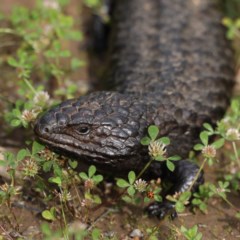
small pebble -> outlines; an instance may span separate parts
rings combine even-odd
[[[39,235],[37,234],[41,234],[41,232],[37,226],[30,226],[23,232],[23,236],[33,239],[35,239],[32,237]]]
[[[22,236],[20,233],[14,230],[8,233],[11,237],[16,238],[21,238]]]
[[[130,233],[130,237],[135,239],[139,239],[143,237],[143,233],[138,229],[135,229]]]
[[[69,231],[74,233],[75,232],[80,231],[78,230],[83,230],[87,229],[88,225],[87,224],[80,221],[76,221],[70,224],[69,225]]]
[[[104,235],[109,238],[113,238],[115,236],[115,232],[113,231],[108,231],[110,232],[105,232]]]

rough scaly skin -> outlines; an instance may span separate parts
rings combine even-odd
[[[233,83],[232,54],[224,37],[225,33],[220,23],[222,17],[213,0],[118,0],[116,4],[113,20],[108,68],[104,77],[106,83],[115,91],[94,92],[78,99],[65,101],[45,114],[35,125],[35,133],[40,140],[55,151],[95,165],[101,170],[117,176],[126,174],[130,169],[139,172],[149,160],[147,149],[140,145],[140,140],[146,133],[147,128],[151,123],[160,127],[160,136],[169,136],[172,144],[167,148],[167,155],[179,155],[184,159],[176,163],[176,169],[173,173],[169,172],[163,163],[154,162],[147,171],[146,177],[153,178],[160,177],[173,181],[173,186],[169,193],[181,192],[187,190],[191,184],[198,170],[197,166],[187,161],[187,155],[197,140],[202,125],[205,121],[214,124],[222,117],[227,106]],[[156,203],[149,206],[148,212],[161,218],[173,208],[173,204],[166,201],[160,204]],[[194,191],[203,180],[201,173],[193,189]]]

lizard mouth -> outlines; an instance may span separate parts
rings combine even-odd
[[[35,124],[34,131],[36,135],[38,140],[43,144],[45,145],[51,150],[62,155],[82,161],[93,164],[105,164],[114,165],[118,162],[119,158],[118,160],[113,158],[112,156],[108,156],[107,154],[103,154],[99,151],[97,151],[97,146],[92,146],[90,150],[85,144],[81,143],[76,139],[72,136],[66,134],[60,133],[47,133],[45,128],[45,130],[44,135],[39,124]]]

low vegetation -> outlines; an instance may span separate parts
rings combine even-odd
[[[27,138],[26,146],[16,152],[4,151],[0,162],[0,166],[5,168],[8,175],[0,185],[0,202],[1,208],[5,208],[4,213],[0,217],[0,221],[7,222],[8,230],[2,225],[0,239],[26,239],[21,234],[21,225],[13,207],[17,199],[23,199],[26,193],[37,198],[38,204],[44,207],[39,218],[46,219],[41,225],[41,239],[115,239],[119,239],[117,235],[106,235],[103,229],[96,227],[98,219],[92,222],[89,216],[97,209],[107,207],[101,218],[127,206],[132,205],[142,209],[152,201],[162,202],[161,194],[163,187],[160,179],[153,180],[147,183],[141,176],[153,161],[165,161],[169,170],[174,172],[174,162],[180,160],[180,156],[166,156],[165,147],[171,143],[169,138],[165,137],[158,138],[159,129],[155,126],[149,126],[148,135],[142,139],[141,144],[149,149],[150,160],[140,174],[130,171],[127,179],[118,178],[113,185],[108,186],[103,176],[97,173],[96,167],[92,165],[85,171],[79,173],[76,169],[79,163],[73,159],[67,159],[52,152],[37,142]],[[74,28],[74,19],[64,13],[63,9],[68,4],[68,0],[50,1],[37,1],[36,7],[31,10],[24,7],[15,8],[9,17],[0,14],[0,21],[8,23],[0,28],[0,35],[11,36],[18,39],[17,48],[10,54],[0,58],[0,66],[10,66],[16,77],[16,102],[4,104],[5,108],[1,115],[5,120],[9,131],[15,128],[25,128],[25,131],[31,130],[32,124],[38,115],[61,100],[80,95],[84,92],[86,88],[80,89],[68,77],[87,63],[72,56],[70,50],[66,48],[65,41],[81,41],[83,35],[79,30]],[[203,124],[203,130],[199,137],[200,141],[189,155],[190,159],[199,163],[201,169],[216,169],[220,155],[224,155],[224,165],[216,180],[204,182],[197,193],[191,193],[191,186],[186,192],[166,197],[176,203],[176,210],[179,215],[190,210],[197,214],[208,214],[208,202],[214,199],[220,199],[234,210],[233,218],[240,219],[240,209],[231,202],[228,197],[229,193],[239,194],[240,188],[240,150],[239,146],[240,134],[240,97],[235,97],[231,102],[231,106],[225,117],[214,127],[207,123]],[[191,227],[170,225],[171,234],[168,239],[178,239],[199,240],[204,238],[197,225],[192,225]],[[234,44],[239,43],[240,19],[231,18],[231,14],[222,20],[227,29],[227,37],[232,40]],[[140,230],[147,240],[159,239],[159,225],[154,225]],[[99,0],[88,0],[84,3],[96,12],[100,12],[101,4]],[[70,224],[74,220],[80,221],[79,225]],[[54,91],[45,87],[54,84]],[[18,233],[16,238],[12,236],[10,232]],[[134,239],[140,239],[140,235],[136,235]],[[1,96],[2,101],[7,101]],[[200,153],[196,158],[196,152]],[[186,209],[190,202],[190,208]],[[239,49],[235,48],[237,54]],[[44,80],[39,82],[38,78]],[[235,5],[237,1],[232,1]]]

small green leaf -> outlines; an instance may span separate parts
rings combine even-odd
[[[44,161],[43,168],[44,172],[49,172],[51,169],[53,165],[52,161],[46,161],[45,163]]]
[[[154,196],[154,200],[158,202],[162,202],[162,197],[160,195],[156,194]]]
[[[67,39],[76,40],[74,41],[79,41],[83,38],[83,34],[79,31],[71,31],[70,33],[69,31],[66,37]]]
[[[58,164],[54,162],[53,163],[53,167],[54,175],[60,177],[62,176],[62,170]]]
[[[187,191],[185,192],[184,192],[180,195],[179,200],[179,201],[184,202],[188,200],[191,196],[191,192]]]
[[[223,25],[227,26],[228,27],[234,24],[232,19],[227,17],[224,17],[222,20]]]
[[[76,58],[73,58],[71,61],[71,68],[74,70],[85,65],[85,62],[80,60]]]
[[[224,177],[225,180],[230,181],[234,179],[233,175],[230,174],[226,174]]]
[[[203,125],[205,129],[209,130],[209,132],[213,133],[214,131],[214,130],[210,124],[208,123],[204,123]]]
[[[95,228],[94,228],[92,232],[92,239],[95,240],[99,240],[100,238],[101,233],[99,229]]]
[[[85,191],[84,194],[84,198],[90,200],[92,200],[93,195],[91,193],[87,191]]]
[[[159,130],[157,126],[153,125],[152,125],[148,127],[148,133],[152,141],[153,140],[154,141],[157,137],[159,133]]]
[[[130,186],[130,185],[126,180],[122,179],[118,179],[117,182],[117,186],[122,187],[120,188],[125,188]]]
[[[82,178],[84,180],[90,179],[89,178],[85,172],[80,172],[79,174],[80,178]]]
[[[44,222],[43,222],[40,227],[41,227],[41,231],[44,235],[45,236],[52,236],[52,230],[49,225],[48,223]]]
[[[101,204],[102,202],[101,198],[97,195],[93,195],[92,198],[93,202],[97,204]]]
[[[16,117],[21,118],[22,113],[21,112],[18,108],[16,108],[12,110],[12,112]]]
[[[144,197],[144,203],[148,203],[152,200],[150,198],[146,197]]]
[[[132,198],[126,195],[125,194],[122,198],[122,200],[123,200],[128,203],[132,203]]]
[[[219,183],[220,188],[225,189],[226,192],[227,189],[226,188],[231,184],[227,181],[223,182],[222,181],[218,181],[218,185]]]
[[[175,170],[175,166],[171,161],[167,160],[166,163],[168,169],[173,172]]]
[[[183,226],[182,225],[180,229],[182,233],[184,233],[188,230]]]
[[[216,149],[218,149],[222,147],[223,146],[225,142],[224,138],[220,138],[222,139],[219,139],[211,144],[211,146],[215,148]]]
[[[128,179],[130,184],[133,184],[136,178],[135,172],[134,171],[130,171],[128,175]]]
[[[172,202],[177,202],[178,200],[172,196],[171,195],[167,195],[166,198],[168,200]]]
[[[194,150],[199,151],[200,151],[205,147],[201,144],[197,144],[194,146]]]
[[[70,51],[66,50],[62,50],[61,52],[60,50],[59,56],[64,58],[68,57],[72,56],[71,55]]]
[[[169,145],[170,143],[170,139],[167,137],[162,137],[156,141],[159,141],[165,145]]]
[[[61,186],[62,182],[61,178],[59,177],[51,177],[50,179],[49,177],[49,182],[55,183],[59,186]]]
[[[149,145],[151,141],[152,140],[148,137],[143,137],[141,140],[141,144],[144,145]]]
[[[68,163],[72,169],[74,169],[78,166],[78,162],[73,160],[69,159]]]
[[[100,2],[99,0],[84,0],[84,2],[88,7],[92,7],[93,8],[98,6]]]
[[[21,125],[21,121],[18,119],[13,119],[12,121],[11,119],[10,125],[14,127],[17,127]]]
[[[201,240],[202,238],[202,233],[198,233],[195,238],[194,240]]]
[[[239,17],[236,21],[235,19],[235,26],[238,28],[240,28],[240,20]]]
[[[134,196],[134,195],[136,191],[134,187],[133,186],[129,186],[127,190],[127,191],[130,196]]]
[[[159,161],[165,161],[167,159],[163,156],[158,156],[154,158],[154,160]]]
[[[0,166],[7,166],[7,162],[4,160],[0,160]]]
[[[96,172],[96,167],[93,165],[92,164],[89,168],[88,173],[89,178],[91,178]]]
[[[205,144],[205,146],[208,145],[208,133],[206,131],[202,131],[200,134],[200,138],[204,146]]]
[[[178,213],[182,213],[185,209],[185,207],[183,203],[179,201],[177,201],[175,206],[176,210]]]
[[[207,214],[208,213],[207,209],[207,205],[203,202],[199,205],[199,208],[203,213]]]
[[[209,158],[208,157],[207,162],[209,166],[212,166],[214,162],[213,159],[214,158]]]
[[[45,51],[44,55],[49,58],[53,58],[57,57],[57,53],[56,52],[52,50],[47,50],[49,51]]]
[[[236,218],[240,219],[240,212],[238,212],[237,214],[236,212],[236,216],[235,214]]]
[[[202,200],[200,199],[194,198],[192,201],[193,206],[194,205],[198,205],[202,203]]]
[[[198,228],[197,225],[195,225],[191,228],[193,229],[190,229],[190,231],[192,235],[192,236],[196,236]]]
[[[95,175],[97,176],[93,176],[93,178],[92,178],[95,183],[99,183],[103,180],[103,176],[101,175]]]
[[[17,161],[21,161],[22,160],[27,156],[27,152],[26,149],[21,149],[17,154]]]
[[[232,100],[231,104],[231,108],[234,113],[238,113],[240,108],[240,104],[239,100],[235,99],[233,100]]]
[[[49,210],[44,210],[42,213],[42,217],[47,220],[51,220],[51,221],[55,220],[55,208],[53,207]]]
[[[168,158],[168,159],[172,161],[176,161],[181,160],[181,157],[176,155],[174,156],[172,156]]]
[[[44,210],[42,213],[42,217],[47,220],[53,220],[53,217],[50,211],[48,210]]]
[[[10,66],[17,67],[19,66],[19,64],[13,57],[9,57],[8,59],[8,63]]]
[[[32,154],[34,155],[38,153],[44,149],[46,147],[36,141],[34,141],[32,147]]]

